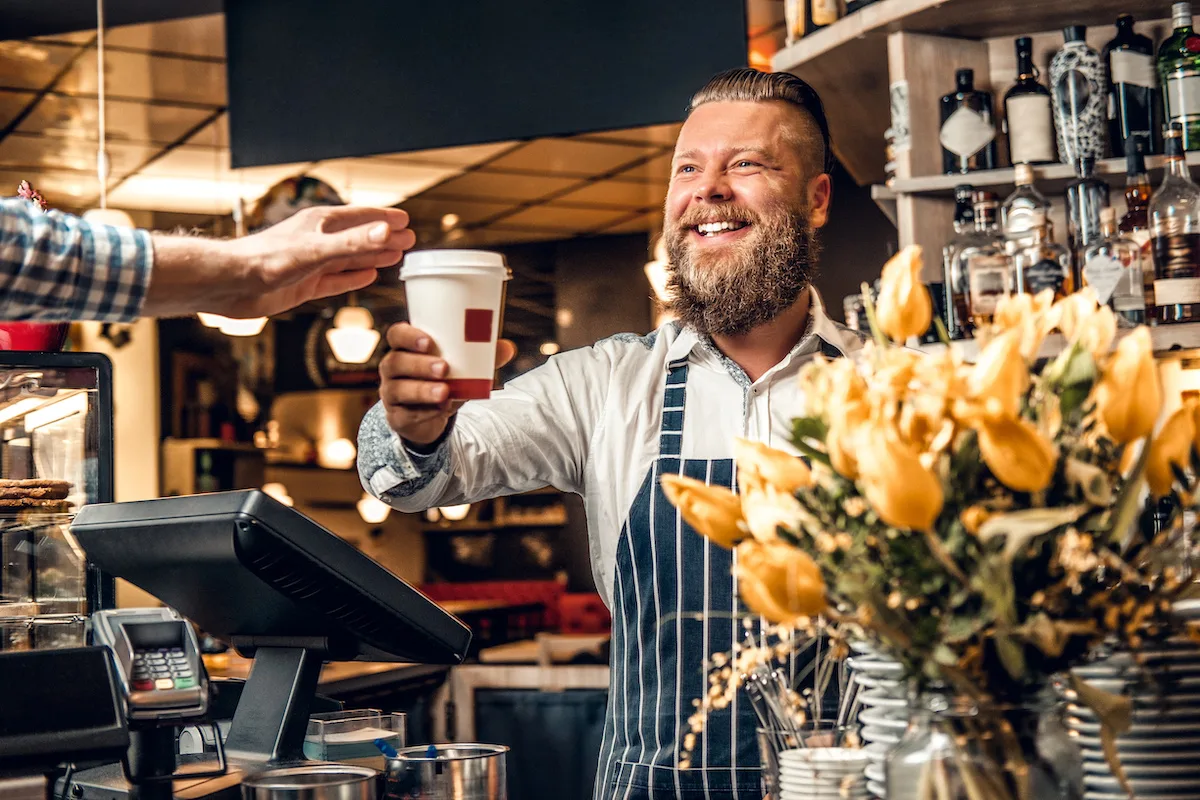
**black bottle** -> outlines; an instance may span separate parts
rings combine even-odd
[[[1038,81],[1038,72],[1033,63],[1032,38],[1022,37],[1015,40],[1017,63],[1017,80],[1004,96],[1005,128],[1008,139],[1011,164],[1027,163],[1032,164],[1050,163],[1056,161],[1054,124],[1050,91]]]
[[[996,144],[996,130],[992,98],[989,93],[975,90],[973,69],[958,69],[955,74],[956,90],[940,99],[940,128],[939,139],[942,145],[944,173],[951,174],[993,169],[997,167]]]
[[[1139,136],[1144,140],[1143,152],[1147,154],[1160,153],[1161,105],[1155,66],[1153,42],[1147,37],[1134,32],[1134,18],[1128,14],[1119,16],[1116,23],[1117,35],[1102,49],[1102,58],[1108,69],[1108,94],[1109,142],[1115,156],[1124,156],[1125,142],[1130,136]]]

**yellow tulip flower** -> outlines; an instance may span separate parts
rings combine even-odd
[[[997,479],[1006,486],[1016,491],[1035,492],[1045,489],[1052,479],[1057,462],[1057,453],[1052,443],[1045,439],[1027,419],[994,412],[982,414],[972,424],[977,433],[980,451],[984,461]]]
[[[929,530],[941,511],[944,500],[943,488],[939,479],[923,465],[917,452],[902,441],[890,423],[880,421],[869,425],[863,436],[856,454],[859,474],[858,482],[867,501],[885,523],[894,527],[921,530]]]
[[[879,293],[876,303],[876,318],[881,330],[894,341],[902,342],[912,336],[923,334],[931,323],[932,307],[929,292],[920,279],[922,264],[922,249],[916,245],[910,245],[891,258],[885,265],[882,272]]]
[[[781,543],[764,543],[751,539],[737,545],[735,569],[740,597],[749,609],[776,624],[788,624],[803,616],[812,616],[822,613],[826,608],[825,585],[819,568],[808,554],[792,546]]]
[[[1196,437],[1195,405],[1190,403],[1173,412],[1151,443],[1146,466],[1146,477],[1150,490],[1155,497],[1161,497],[1170,493],[1175,477],[1172,465],[1182,468],[1187,466],[1190,455],[1190,450]]]
[[[734,443],[734,455],[738,470],[738,482],[757,480],[766,482],[779,490],[790,494],[812,485],[813,479],[811,471],[801,458],[758,442],[737,438]]]
[[[972,399],[983,402],[994,399],[998,401],[1005,414],[1014,416],[1019,412],[1021,401],[1029,384],[1029,371],[1021,352],[1021,330],[1012,329],[991,340],[981,353],[968,378],[968,394]]]
[[[662,487],[667,498],[680,512],[686,522],[698,532],[720,546],[729,549],[748,535],[748,529],[742,514],[741,501],[738,495],[721,487],[710,486],[702,481],[674,474],[664,474],[661,478]]]
[[[1150,435],[1162,406],[1163,398],[1149,331],[1146,327],[1139,327],[1119,343],[1096,387],[1094,396],[1098,411],[1111,437],[1118,443],[1127,443]]]

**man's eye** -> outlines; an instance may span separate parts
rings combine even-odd
[[[753,168],[758,166],[758,164],[754,162],[746,160],[738,161],[735,167],[740,168]]]
[[[694,165],[682,165],[676,170],[680,173],[690,173],[695,171],[696,169]]]

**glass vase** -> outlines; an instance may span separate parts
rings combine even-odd
[[[1061,708],[1048,691],[1038,691],[1011,705],[980,706],[961,696],[932,690],[919,696],[904,736],[888,756],[886,771],[888,800],[915,800],[922,797],[940,800],[977,800],[982,797],[998,800],[1080,800],[1083,795],[1082,756],[1061,720]]]

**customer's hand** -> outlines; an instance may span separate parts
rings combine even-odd
[[[364,288],[375,280],[378,269],[393,266],[415,242],[415,234],[407,228],[409,217],[403,210],[344,206],[328,206],[303,209],[285,220],[258,233],[238,239],[224,241],[180,236],[154,235],[155,264],[143,312],[147,316],[170,316],[205,311],[237,318],[250,318],[278,314],[310,301]]]
[[[381,385],[379,392],[389,426],[405,441],[418,445],[428,445],[439,438],[462,403],[448,400],[449,388],[443,381],[448,371],[448,364],[440,358],[430,336],[406,323],[393,325],[387,332],[387,342],[391,350],[380,362]],[[514,342],[500,338],[497,346],[496,365],[497,369],[512,360],[516,353]]]

